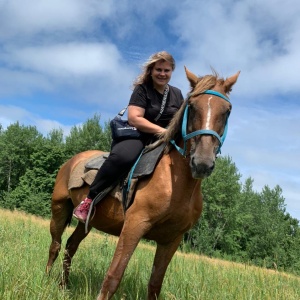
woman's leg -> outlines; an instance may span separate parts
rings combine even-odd
[[[86,199],[81,202],[80,205],[75,208],[73,216],[83,223],[86,220],[92,200],[102,191],[120,179],[122,175],[124,175],[129,172],[131,168],[140,154],[144,147],[144,143],[140,140],[134,139],[122,141],[113,145],[110,154],[101,167],[98,172],[92,184],[91,184],[89,193]]]
[[[89,198],[93,199],[103,190],[108,187],[121,178],[121,176],[129,172],[130,169],[133,165],[140,154],[144,146],[142,141],[134,139],[136,140],[125,140],[118,143],[113,146],[110,153],[109,157],[105,161],[99,170],[94,180],[90,187]]]

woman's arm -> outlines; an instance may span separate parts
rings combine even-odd
[[[130,105],[128,107],[128,118],[129,124],[135,127],[142,132],[153,134],[160,134],[167,130],[166,129],[157,125],[152,123],[146,119],[144,117],[145,111],[146,110],[138,106]]]

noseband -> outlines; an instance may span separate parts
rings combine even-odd
[[[205,129],[198,130],[188,134],[186,133],[187,131],[188,111],[189,105],[187,105],[184,112],[182,124],[182,130],[181,130],[184,143],[184,147],[182,148],[177,145],[176,144],[174,140],[170,141],[181,155],[186,156],[186,142],[190,139],[198,135],[209,135],[214,136],[218,139],[219,143],[219,146],[217,150],[216,154],[221,153],[221,148],[225,140],[227,134],[228,126],[228,120],[229,114],[228,114],[226,119],[224,131],[222,136],[220,136],[217,132],[213,130]],[[229,98],[218,92],[211,90],[207,90],[199,94],[208,94],[216,96],[221,98],[229,102],[230,104],[230,102]]]

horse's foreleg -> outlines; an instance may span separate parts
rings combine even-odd
[[[161,289],[164,277],[168,266],[182,239],[182,235],[178,237],[173,242],[166,244],[157,244],[157,248],[156,251],[153,265],[152,272],[148,286],[148,300],[154,300],[158,299]]]
[[[49,249],[49,256],[46,268],[46,272],[49,273],[53,264],[57,257],[61,248],[61,238],[64,231],[71,219],[73,206],[70,200],[65,199],[58,202],[52,203],[52,217],[50,223],[50,231],[52,239]]]
[[[61,281],[60,286],[63,287],[67,286],[68,282],[71,264],[72,259],[76,252],[81,241],[87,236],[91,229],[91,226],[88,227],[88,231],[86,234],[85,229],[85,224],[79,222],[75,230],[72,234],[67,241],[66,247],[64,255],[63,266],[63,272]]]
[[[149,230],[150,226],[149,222],[142,222],[138,221],[142,218],[136,216],[135,219],[139,220],[133,221],[125,222],[117,244],[113,259],[102,284],[102,287],[99,295],[98,296],[97,300],[105,300],[109,299],[113,296],[117,289],[119,285],[125,270],[132,255],[135,249],[143,235]]]

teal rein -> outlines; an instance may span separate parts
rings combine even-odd
[[[185,109],[183,118],[182,127],[181,132],[182,130],[182,136],[184,143],[184,147],[182,148],[178,146],[174,140],[171,140],[170,143],[174,145],[177,150],[181,155],[186,156],[186,141],[198,135],[210,135],[214,136],[218,139],[219,143],[219,146],[217,150],[216,154],[221,153],[221,148],[225,140],[227,134],[228,128],[228,117],[227,115],[224,131],[222,136],[219,136],[219,134],[213,130],[204,129],[195,131],[191,133],[187,134],[186,132],[187,128],[188,116],[188,104]],[[229,98],[228,98],[222,94],[216,91],[211,90],[207,90],[201,93],[202,94],[208,94],[216,96],[221,98],[229,102],[230,104],[230,102]]]

